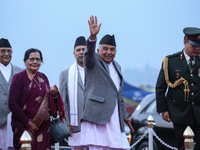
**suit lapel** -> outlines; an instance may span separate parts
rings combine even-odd
[[[3,84],[4,79],[6,83],[7,82],[3,75],[1,71],[0,72],[0,84],[5,91],[6,91],[4,84],[3,86]],[[11,80],[13,76],[13,74],[17,73],[15,68],[11,63],[11,72],[10,77],[8,82],[9,82],[10,85],[11,81]]]
[[[3,81],[5,80],[2,73],[1,72],[0,70],[0,84],[4,90],[5,92],[6,90],[3,84],[4,82]]]
[[[78,73],[78,83],[81,87],[84,91],[84,87],[83,82],[81,76],[79,72],[79,69],[77,67]]]
[[[120,66],[114,61],[113,60],[113,64],[118,73],[118,74],[120,78],[120,87],[119,91],[121,91],[123,87],[122,88],[123,77],[121,73]]]
[[[122,82],[122,76],[121,72],[120,67],[117,63],[116,64],[114,60],[113,63],[113,64],[119,75]]]
[[[108,69],[108,64],[102,60],[98,54],[97,55],[99,60],[102,65],[103,66],[105,70],[109,75],[110,77],[109,67]]]
[[[117,89],[114,82],[113,81],[110,75],[109,67],[107,63],[102,60],[98,54],[98,56],[100,61],[105,70],[105,74],[106,72],[108,74],[108,78],[113,86],[116,90],[117,92]]]
[[[187,61],[183,52],[183,51],[181,52],[183,53],[179,54],[183,56],[183,60],[182,58],[181,61],[180,61],[182,65],[185,69],[189,71],[189,67],[188,66]],[[178,59],[180,59],[179,56]]]
[[[183,55],[183,57],[182,61],[180,61],[182,65],[185,69],[189,71],[189,67],[188,66],[187,61],[183,52],[183,50],[181,54]],[[197,69],[198,69],[200,65],[200,61],[197,55],[195,58],[195,65],[193,67],[193,72]],[[179,59],[179,58],[178,57],[178,59]]]
[[[102,64],[102,66],[103,66],[105,70],[108,74],[112,83],[116,90],[117,90],[117,89],[111,77],[110,76],[109,68],[107,63],[102,60],[98,54],[97,54],[99,59]],[[113,64],[118,73],[119,76],[121,81],[120,82],[120,87],[119,91],[121,91],[123,87],[122,86],[123,79],[121,74],[120,67],[117,63],[116,64],[114,60],[113,63]]]
[[[110,75],[108,64],[103,61],[102,60],[103,64],[103,65],[107,73]]]
[[[12,72],[11,70],[12,76],[11,77],[17,73],[18,73],[18,71],[15,66],[14,67],[11,63],[12,68]]]

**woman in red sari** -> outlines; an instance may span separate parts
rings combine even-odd
[[[14,135],[13,136],[14,146],[16,150],[19,150],[21,146],[20,142],[20,138],[24,131],[27,130],[32,138],[31,148],[34,150],[51,150],[50,131],[50,115],[56,116],[56,107],[54,103],[54,99],[57,99],[57,104],[60,115],[62,120],[64,117],[64,104],[59,94],[58,89],[56,85],[50,88],[48,78],[42,73],[38,71],[40,67],[43,60],[42,54],[40,50],[31,48],[26,51],[24,57],[24,61],[26,69],[13,76],[12,82],[10,87],[9,104],[10,109],[12,112],[12,121],[11,123]]]

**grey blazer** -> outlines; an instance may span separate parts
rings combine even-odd
[[[123,100],[123,96],[122,92],[123,86],[123,78],[121,74],[121,68],[119,64],[115,61],[113,61],[115,68],[118,73],[121,80],[119,92],[117,89],[114,83],[109,74],[109,71],[108,64],[101,59],[97,53],[95,53],[95,48],[96,42],[89,42],[89,40],[87,40],[87,44],[86,49],[84,54],[84,58],[85,80],[85,96],[84,98],[85,102],[84,109],[82,117],[82,120],[84,120],[97,124],[104,125],[108,122],[112,115],[114,111],[116,104],[118,101],[119,116],[120,128],[121,126],[121,131],[124,132],[124,118],[128,117],[125,106],[125,102]]]
[[[62,71],[61,71],[59,79],[59,91],[63,100],[65,104],[65,113],[67,125],[70,125],[70,105],[68,91],[68,76],[69,68]],[[84,98],[84,87],[79,71],[78,72],[78,77],[77,92],[78,114],[78,126],[71,126],[71,129],[73,133],[80,132],[81,130],[81,125],[80,121],[83,110]]]
[[[8,102],[9,90],[12,79],[14,74],[18,73],[18,72],[22,71],[22,69],[16,66],[11,64],[12,67],[11,72],[10,78],[8,82],[6,80],[0,70],[0,128],[6,124],[7,120],[7,116],[10,111],[9,107],[8,106]]]

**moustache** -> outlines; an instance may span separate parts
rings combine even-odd
[[[79,59],[81,57],[84,57],[84,55],[79,55]]]

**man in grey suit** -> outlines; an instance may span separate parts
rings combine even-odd
[[[72,146],[72,150],[80,150],[85,148],[80,145],[81,135],[81,125],[80,121],[83,109],[84,99],[84,77],[85,79],[83,64],[83,58],[86,42],[85,37],[81,36],[76,39],[74,46],[74,51],[73,53],[76,60],[74,64],[69,68],[64,70],[60,73],[59,84],[59,90],[64,102],[65,102],[65,107],[66,117],[68,128],[72,135],[72,136],[68,138],[68,144]]]
[[[0,150],[14,150],[13,145],[13,133],[11,127],[11,115],[10,110],[8,106],[8,102],[9,90],[11,82],[13,75],[21,71],[22,69],[10,63],[12,56],[12,48],[8,40],[3,38],[1,38],[0,41]]]
[[[123,90],[123,78],[121,72],[121,68],[119,64],[114,60],[116,52],[116,45],[114,36],[106,35],[100,40],[99,47],[97,50],[98,54],[95,51],[96,40],[96,36],[100,30],[101,24],[98,25],[96,15],[95,17],[91,16],[89,22],[88,20],[90,31],[90,36],[87,41],[86,48],[84,55],[85,82],[85,98],[84,111],[83,111],[81,127],[84,136],[82,139],[82,145],[86,146],[91,150],[106,150],[109,148],[120,150],[130,148],[124,131],[124,123],[125,121],[133,133],[134,131],[128,119],[128,117],[123,99],[122,88]]]

